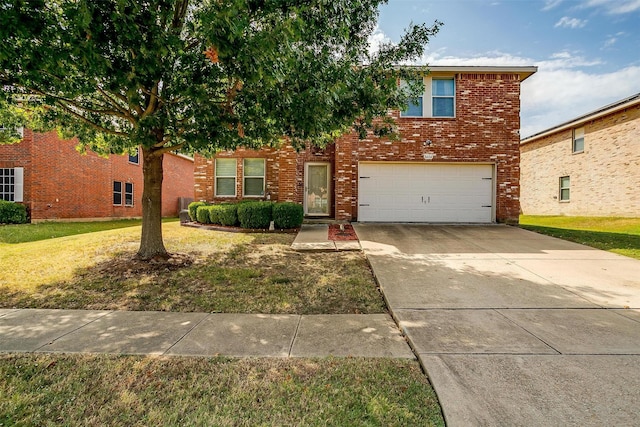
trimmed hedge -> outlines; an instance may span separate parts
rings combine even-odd
[[[211,223],[210,219],[209,210],[210,206],[206,205],[199,205],[201,206],[197,206],[196,212],[196,216],[197,222],[204,224],[209,224]]]
[[[220,224],[224,226],[234,226],[238,225],[238,217],[237,213],[238,209],[238,204],[222,204],[217,206],[219,207],[216,210],[217,214],[217,218]]]
[[[304,213],[302,205],[290,202],[282,202],[280,203],[275,203],[273,207],[273,215],[274,225],[276,229],[288,229],[300,227],[303,222],[304,217]]]
[[[192,221],[196,221],[197,219],[197,211],[198,207],[202,206],[206,206],[209,204],[208,203],[201,201],[196,201],[194,202],[193,202],[188,205],[188,209],[189,215]]]
[[[0,223],[9,224],[22,224],[27,223],[27,213],[26,208],[24,205],[13,202],[6,201],[4,200],[0,200]]]
[[[251,229],[268,229],[271,221],[272,221],[272,211],[273,203],[265,201],[253,201],[255,202],[250,202],[239,204],[237,209],[239,223],[242,228]]]

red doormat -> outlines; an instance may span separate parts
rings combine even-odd
[[[357,236],[353,228],[350,224],[342,224],[342,229],[340,224],[330,224],[328,231],[328,239],[335,241],[341,241],[358,240]]]

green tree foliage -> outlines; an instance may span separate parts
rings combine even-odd
[[[397,45],[385,44],[377,53],[369,53],[368,40],[375,28],[380,0],[0,0],[0,106],[7,118],[19,116],[35,129],[57,128],[66,137],[77,136],[82,146],[100,153],[121,153],[142,146],[144,175],[143,228],[138,256],[144,259],[167,255],[162,239],[160,211],[163,154],[172,151],[211,153],[240,146],[250,147],[277,146],[285,138],[298,147],[308,144],[325,145],[353,128],[363,137],[369,130],[379,134],[392,133],[392,123],[373,119],[385,116],[387,109],[405,106],[410,95],[398,89],[397,79],[413,72],[396,66],[420,56],[429,38],[437,32],[440,24],[409,26],[403,39]]]

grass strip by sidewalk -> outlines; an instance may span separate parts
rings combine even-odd
[[[634,258],[640,260],[640,218],[594,217],[537,216],[522,215],[520,219],[520,226],[525,229],[551,236]]]
[[[148,425],[186,425],[257,426],[261,425],[306,426],[345,425],[352,426],[443,426],[444,422],[434,393],[416,361],[384,359],[239,359],[213,358],[158,358],[130,356],[30,355],[6,355],[0,358],[0,425],[81,425],[85,426]]]

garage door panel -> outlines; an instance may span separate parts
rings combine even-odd
[[[468,165],[409,163],[360,163],[359,168],[359,210],[358,217],[359,221],[384,222],[398,221],[403,222],[492,222],[493,172],[493,165]]]

